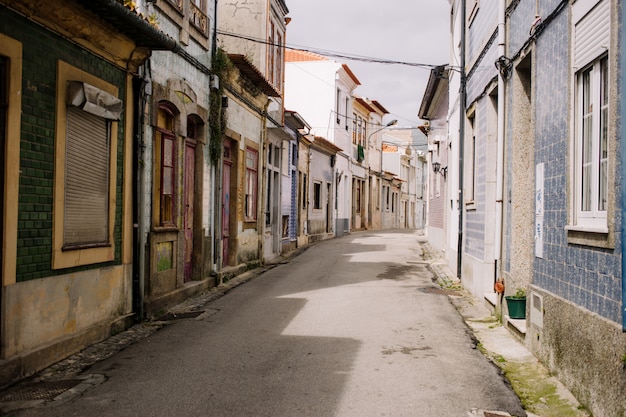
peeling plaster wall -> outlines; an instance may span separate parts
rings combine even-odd
[[[21,282],[4,288],[5,317],[3,317],[5,338],[5,356],[9,358],[15,355],[41,348],[52,343],[57,343],[68,337],[75,337],[87,331],[93,326],[110,323],[119,317],[131,313],[132,307],[129,285],[131,281],[131,268],[122,265],[88,271],[79,272],[44,279]],[[50,358],[51,362],[59,358]]]

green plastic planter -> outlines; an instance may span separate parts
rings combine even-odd
[[[526,297],[507,296],[505,297],[507,304],[509,316],[512,319],[526,319]]]

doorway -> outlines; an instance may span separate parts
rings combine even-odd
[[[224,141],[222,175],[222,226],[222,267],[227,266],[229,257],[229,246],[230,224],[230,195],[231,173],[233,161],[232,158],[232,143],[229,139]]]
[[[183,210],[184,244],[184,282],[191,281],[193,272],[193,244],[194,238],[193,234],[194,214],[194,207],[195,167],[195,152],[196,144],[195,140],[186,139],[185,144],[185,156],[184,179]]]
[[[332,230],[332,203],[331,199],[332,193],[332,187],[330,183],[327,184],[326,197],[326,232],[331,234]]]

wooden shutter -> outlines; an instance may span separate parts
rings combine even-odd
[[[64,248],[91,245],[108,245],[109,193],[110,141],[109,136],[110,124],[102,117],[96,116],[73,106],[67,106],[67,117],[64,225]]]

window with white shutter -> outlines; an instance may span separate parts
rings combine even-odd
[[[575,94],[574,99],[574,140],[575,158],[573,166],[573,199],[574,211],[573,227],[581,230],[605,233],[609,231],[607,225],[609,157],[609,137],[610,133],[609,112],[610,96],[609,81],[610,13],[610,2],[606,0],[578,0],[572,7],[573,25],[573,67]]]

